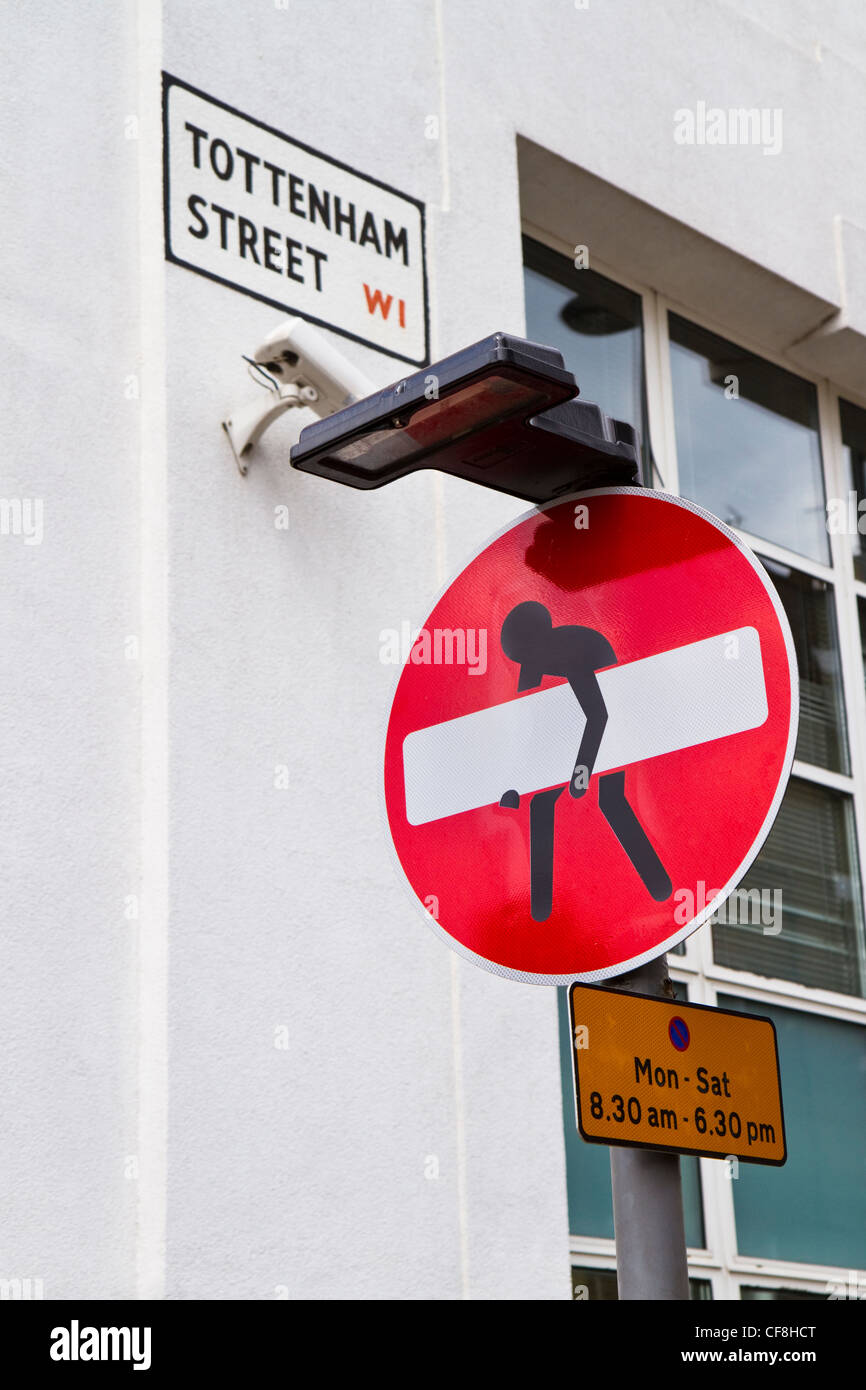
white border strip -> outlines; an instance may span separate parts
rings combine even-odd
[[[138,8],[139,196],[139,296],[141,400],[140,415],[140,615],[142,675],[141,694],[141,860],[141,894],[138,942],[138,1221],[136,1255],[137,1296],[142,1299],[163,1299],[166,1279],[167,1123],[168,787],[168,733],[167,490],[165,375],[165,281],[163,245],[161,65],[162,44],[161,5],[141,3]]]

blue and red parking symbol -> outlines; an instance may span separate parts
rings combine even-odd
[[[677,1051],[683,1052],[689,1047],[690,1037],[689,1029],[685,1021],[680,1016],[676,1016],[670,1020],[668,1029],[670,1040]]]

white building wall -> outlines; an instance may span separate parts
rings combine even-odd
[[[426,203],[433,360],[495,330],[523,330],[518,133],[807,291],[831,311],[843,306],[833,216],[845,218],[854,247],[866,222],[866,191],[857,179],[865,115],[863,24],[815,2],[645,6],[638,0],[524,3],[328,0],[313,7],[254,0],[169,0],[163,5],[51,4],[12,6],[4,147],[15,151],[7,379],[13,425],[3,472],[7,494],[45,497],[43,545],[0,536],[10,581],[4,606],[5,926],[11,1007],[3,1011],[11,1124],[0,1128],[8,1274],[43,1276],[47,1296],[295,1297],[568,1298],[567,1226],[555,993],[489,976],[450,954],[420,922],[393,868],[377,801],[384,731],[396,669],[379,662],[380,630],[422,621],[445,579],[521,506],[508,498],[425,473],[368,495],[288,470],[289,422],[275,424],[241,479],[219,424],[230,409],[253,394],[241,361],[279,320],[278,311],[162,260],[158,68]],[[672,141],[673,110],[697,103],[784,109],[783,151],[683,149]],[[334,339],[380,385],[405,373],[393,358]],[[125,399],[124,378],[139,369],[148,388],[138,402]],[[142,663],[125,659],[124,638],[143,628]],[[123,920],[127,893],[144,904],[139,924]],[[124,1178],[124,1157],[141,1152],[140,1178]],[[139,113],[142,139],[125,140],[126,116]],[[279,504],[290,510],[288,533],[273,525]],[[425,138],[427,116],[440,117],[439,140]],[[275,788],[276,766],[289,767],[289,790]]]
[[[138,889],[139,663],[126,641],[139,630],[136,212],[136,146],[124,136],[136,66],[134,13],[123,6],[76,8],[53,4],[37,10],[19,4],[5,10],[3,54],[3,337],[4,435],[0,498],[42,506],[41,542],[17,533],[4,517],[0,546],[0,694],[2,895],[0,1045],[3,1061],[0,1136],[0,1278],[40,1280],[46,1298],[124,1296],[135,1283],[134,1241],[137,1191],[127,1159],[135,1153],[136,921],[126,918]]]

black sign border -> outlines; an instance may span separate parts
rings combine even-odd
[[[297,315],[307,321],[397,360],[422,368],[430,363],[430,336],[426,236],[425,202],[322,152],[247,114],[163,70],[162,77],[163,165],[163,201],[165,260],[188,269],[208,279],[287,313]],[[369,183],[401,198],[417,207],[420,214],[424,320],[424,358],[416,359],[393,351],[322,319],[244,287],[184,260],[173,252],[170,237],[170,190],[168,109],[170,88],[176,86],[249,123],[277,138]]]
[[[578,1132],[585,1142],[612,1147],[636,1148],[724,1161],[728,1157],[736,1157],[738,1161],[766,1166],[783,1167],[788,1157],[787,1134],[785,1121],[779,1057],[778,1038],[774,1021],[770,1017],[750,1013],[746,1014],[712,1005],[707,1005],[626,990],[617,990],[576,980],[567,986],[568,994],[570,1026],[569,1041]],[[750,1018],[770,1024],[773,1034],[784,1155],[781,1159],[760,1158],[738,1154],[723,1155],[715,1151],[659,1144],[604,1138],[589,1135],[583,1130],[577,1069],[577,1050],[573,1044],[576,1026],[574,1011],[574,988],[589,989],[602,993],[637,998],[690,1010],[699,1010],[741,1018]]]

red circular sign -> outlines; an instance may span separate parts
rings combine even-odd
[[[431,925],[458,951],[497,973],[541,984],[603,980],[659,956],[709,918],[740,879],[762,845],[778,810],[793,760],[798,708],[796,663],[790,631],[778,596],[758,561],[729,528],[690,501],[635,488],[607,488],[580,494],[522,517],[491,542],[446,589],[414,641],[394,695],[386,739],[384,781],[386,813],[399,862]]]

